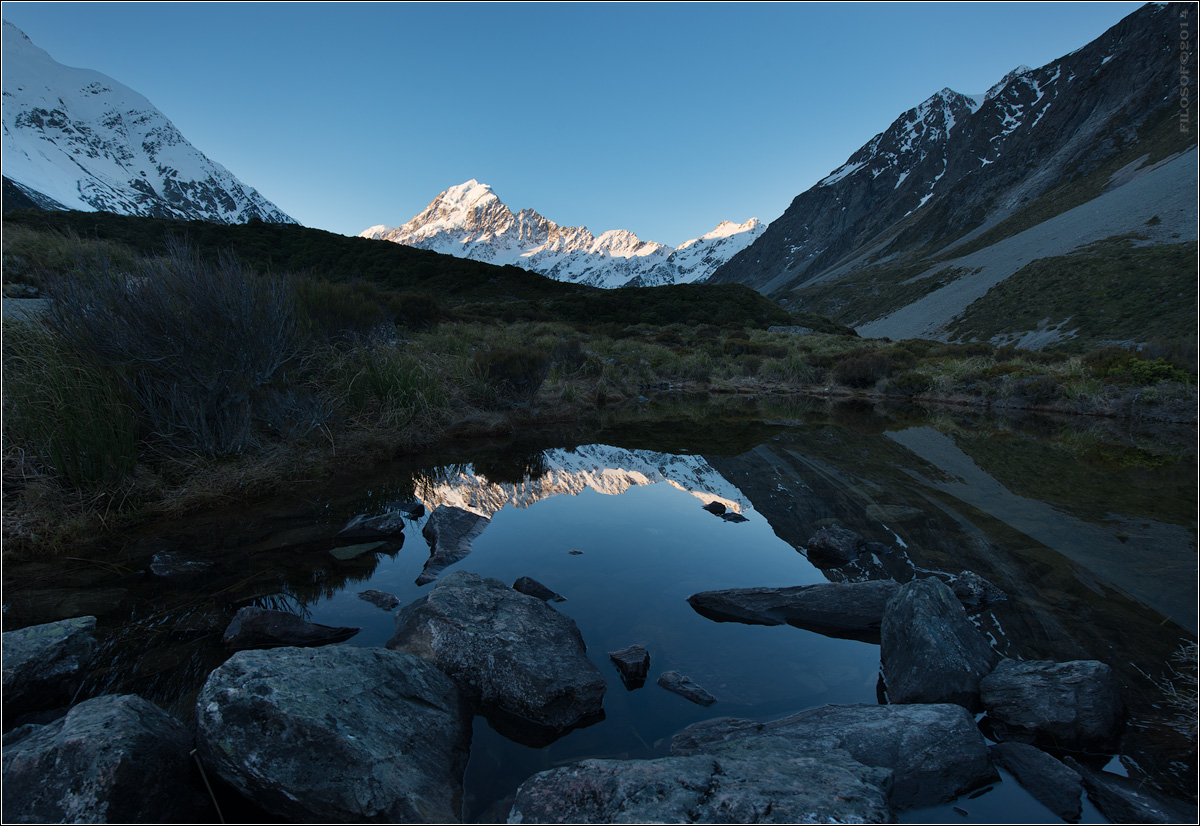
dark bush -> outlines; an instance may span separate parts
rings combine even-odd
[[[832,367],[832,378],[838,383],[851,388],[862,389],[873,387],[879,380],[888,377],[892,361],[884,354],[873,352],[854,356],[837,361]]]
[[[500,400],[512,402],[528,402],[534,397],[549,373],[551,359],[547,353],[526,347],[514,347],[478,352],[475,356],[475,363],[485,381]]]
[[[932,389],[933,383],[932,378],[927,374],[916,371],[906,371],[890,379],[887,386],[889,391],[901,395],[914,396]]]

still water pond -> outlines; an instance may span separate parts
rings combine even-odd
[[[768,411],[647,415],[643,421],[578,433],[528,435],[518,443],[481,445],[373,469],[350,479],[296,482],[290,494],[252,508],[224,507],[184,521],[154,525],[66,564],[9,566],[5,573],[5,629],[87,612],[98,614],[106,652],[84,693],[138,692],[187,720],[204,676],[227,656],[219,636],[237,608],[248,604],[289,609],[316,623],[362,628],[347,645],[382,646],[393,632],[392,615],[357,597],[367,588],[394,594],[404,605],[432,588],[414,584],[430,554],[416,519],[401,546],[342,561],[331,554],[331,535],[355,514],[383,512],[401,500],[462,507],[491,518],[468,556],[443,571],[465,570],[511,582],[529,575],[567,598],[553,607],[574,619],[608,684],[603,720],[538,748],[508,740],[477,717],[465,787],[467,820],[502,821],[518,784],[537,771],[588,757],[647,758],[666,755],[672,733],[693,722],[725,715],[770,720],[817,705],[880,702],[878,645],[793,629],[711,622],[691,609],[686,597],[703,590],[803,584],[976,571],[1010,595],[977,621],[1003,655],[1027,659],[1101,659],[1117,670],[1132,716],[1120,755],[1096,757],[1095,767],[1143,778],[1179,797],[1195,797],[1194,762],[1158,687],[1172,655],[1196,633],[1196,461],[1193,434],[1139,434],[1039,420],[1021,422],[926,416],[912,411],[822,406],[767,424]],[[987,794],[901,815],[906,822],[1045,822],[1057,819],[1006,776]],[[811,535],[828,524],[846,527],[890,548],[888,555],[820,571],[802,550]],[[644,687],[627,691],[606,654],[636,643],[650,650],[652,674]],[[684,673],[719,698],[709,709],[657,687],[653,679],[667,669]],[[150,559],[163,552],[213,564],[202,576],[182,580],[149,575]],[[701,508],[713,501],[745,520],[725,520]],[[1106,822],[1085,802],[1084,822]]]

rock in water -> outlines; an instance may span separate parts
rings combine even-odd
[[[31,626],[3,633],[3,713],[7,717],[68,704],[78,689],[97,649],[94,633],[96,618],[91,615]]]
[[[832,636],[878,643],[884,610],[889,600],[900,588],[899,583],[889,580],[849,583],[823,583],[805,586],[746,588],[701,592],[688,597],[688,601],[698,613],[716,621],[728,621],[768,625],[788,624]]]
[[[716,698],[689,678],[676,671],[670,671],[662,673],[657,681],[660,686],[689,700],[700,705],[709,706],[716,702]]]
[[[341,646],[315,649],[288,648],[238,652],[210,675],[197,700],[198,741],[205,765],[268,812],[298,822],[452,823],[461,821],[462,785],[470,741],[470,717],[452,681],[423,659],[404,653],[378,648]]]
[[[839,527],[827,527],[819,530],[808,540],[807,547],[810,562],[819,568],[838,567],[852,562],[865,546],[865,541],[858,533]]]
[[[334,627],[309,622],[287,612],[253,607],[246,607],[239,610],[223,634],[223,642],[234,650],[290,646],[320,646],[343,641],[357,634],[360,629],[353,627]]]
[[[616,666],[623,682],[629,691],[643,686],[649,670],[650,658],[648,651],[642,646],[636,644],[615,652],[610,652],[609,656]]]
[[[371,589],[358,594],[359,598],[369,602],[386,611],[392,611],[400,604],[400,600],[391,594],[377,590]]]
[[[980,683],[1000,658],[980,632],[969,620],[962,605],[948,586],[937,579],[912,580],[900,588],[885,610],[881,632],[881,659],[889,700],[893,703],[956,703],[974,711],[981,710]]]
[[[767,723],[731,718],[720,718],[695,724],[674,735],[670,754],[682,756],[712,752],[721,743],[745,739],[751,748],[758,737],[785,737],[803,752],[822,754],[831,749],[843,749],[863,765],[890,769],[894,776],[889,802],[898,809],[925,807],[945,802],[961,794],[999,779],[989,759],[987,745],[972,716],[962,707],[954,704],[908,705],[823,706]]]
[[[1117,678],[1110,667],[1098,661],[1076,661],[1061,663],[1046,661],[1019,661],[1004,659],[981,683],[982,699],[994,732],[999,739],[1078,751],[1114,752],[1117,748],[1123,717],[1123,707]]]
[[[471,551],[472,541],[491,523],[488,518],[457,507],[441,505],[433,510],[422,531],[430,547],[430,556],[416,582],[420,586],[435,580],[442,570],[466,557]]]
[[[600,712],[606,684],[602,675],[587,657],[585,644],[575,622],[538,599],[509,588],[501,581],[458,570],[441,580],[429,594],[407,605],[396,614],[394,634],[387,644],[387,648],[407,651],[429,660],[453,679],[464,694],[480,705],[486,714],[493,709],[552,729],[567,729]]]
[[[1197,805],[1159,795],[1153,791],[1144,783],[1112,773],[1092,770],[1068,756],[1065,760],[1066,765],[1077,772],[1082,779],[1090,801],[1113,823],[1170,824],[1199,823]]]
[[[3,808],[5,823],[190,823],[215,822],[215,812],[198,790],[190,786],[192,737],[184,725],[153,704],[135,695],[106,695],[84,701],[50,724],[25,726],[5,736],[3,755]]]
[[[726,513],[726,506],[720,502],[714,501],[702,506],[702,509],[716,515],[720,515]]]
[[[519,787],[508,821],[514,823],[891,823],[885,790],[890,772],[865,766],[837,750],[818,755],[801,751],[786,739],[763,737],[751,744],[740,742],[721,746],[715,754],[640,760],[587,760],[536,774]]]
[[[1065,821],[1073,823],[1078,822],[1082,812],[1082,781],[1079,774],[1050,755],[1030,745],[1013,742],[1006,742],[990,746],[989,751],[1003,768],[1010,772],[1031,795]]]
[[[403,513],[397,512],[388,512],[383,514],[372,516],[364,514],[354,517],[335,537],[335,541],[340,544],[352,544],[372,540],[379,540],[391,538],[403,533],[405,525],[405,517]]]

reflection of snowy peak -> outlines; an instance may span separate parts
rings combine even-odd
[[[537,501],[556,495],[577,495],[587,488],[606,495],[617,495],[633,487],[664,482],[689,493],[705,504],[718,502],[737,514],[750,507],[744,496],[699,456],[685,456],[588,444],[571,450],[561,449],[551,450],[543,454],[546,472],[537,479],[528,479],[520,483],[494,483],[470,470],[418,484],[416,494],[429,510],[441,504],[455,506],[490,518],[506,504],[525,509]]]
[[[766,226],[754,218],[742,225],[724,221],[713,231],[672,250],[665,245],[643,241],[629,230],[611,230],[594,237],[586,227],[561,227],[530,208],[513,213],[488,186],[473,179],[439,194],[421,213],[397,229],[378,224],[360,233],[362,237],[386,240],[499,265],[515,265],[556,279],[602,287],[645,286],[700,281],[759,236]]]
[[[236,224],[256,218],[271,222],[294,222],[290,217],[191,145],[168,119],[142,95],[98,72],[60,65],[11,23],[3,22],[3,175],[36,203],[48,207],[157,217],[199,219]]]

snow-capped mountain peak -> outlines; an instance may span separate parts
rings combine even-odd
[[[20,186],[73,210],[101,210],[144,216],[203,219],[233,224],[257,218],[272,222],[295,222],[279,209],[190,144],[172,123],[142,95],[100,72],[63,66],[35,44],[16,26],[3,21],[3,134],[4,176]]]
[[[488,185],[473,179],[439,193],[420,214],[396,229],[381,224],[360,232],[361,237],[381,239],[490,263],[515,265],[556,279],[603,287],[668,284],[703,280],[735,253],[750,244],[766,227],[755,218],[741,225],[723,220],[716,229],[677,248],[639,238],[634,232],[623,229],[610,230],[595,236],[585,227],[561,226],[528,208],[514,214]]]

